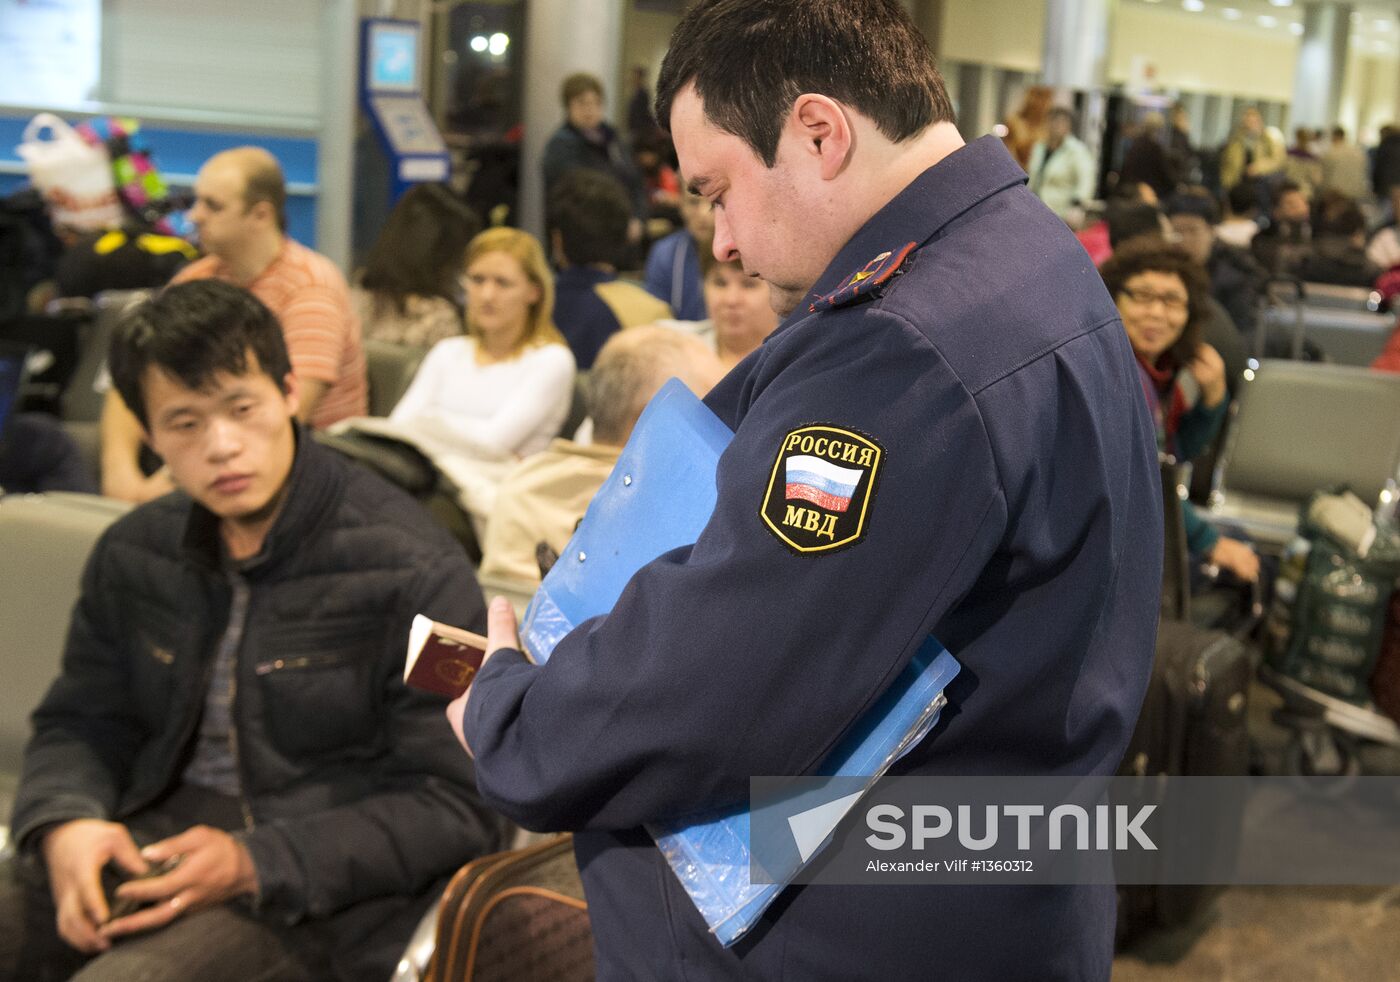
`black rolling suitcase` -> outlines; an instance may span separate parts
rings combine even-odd
[[[1174,471],[1170,461],[1163,461],[1166,543],[1162,618],[1158,627],[1153,669],[1144,703],[1119,774],[1147,779],[1156,776],[1247,776],[1250,756],[1246,724],[1248,689],[1255,669],[1250,652],[1238,638],[1222,631],[1203,629],[1184,619],[1188,606],[1181,594],[1189,590],[1181,566],[1186,560],[1179,504],[1172,508]],[[1120,945],[1151,929],[1170,927],[1190,922],[1212,902],[1220,887],[1148,885],[1120,886],[1117,937]],[[1222,858],[1234,853],[1238,843],[1228,835],[1201,847],[1219,850]]]
[[[1119,774],[1149,779],[1156,775],[1220,776],[1247,775],[1250,755],[1246,726],[1247,692],[1254,671],[1250,653],[1239,640],[1224,632],[1203,630],[1188,623],[1164,620],[1159,626],[1154,667],[1145,702]],[[1174,927],[1191,922],[1210,905],[1223,888],[1211,885],[1145,885],[1120,886],[1117,937],[1120,946],[1150,930]],[[1216,851],[1223,865],[1237,850],[1238,829],[1235,836],[1224,835],[1200,846]]]
[[[1222,631],[1204,630],[1186,622],[1164,620],[1159,624],[1153,673],[1139,719],[1120,773],[1126,776],[1179,775],[1248,775],[1249,757],[1245,712],[1253,666],[1249,651],[1239,640]]]

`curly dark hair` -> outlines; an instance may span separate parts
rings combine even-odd
[[[1194,357],[1202,339],[1202,325],[1206,317],[1210,299],[1209,281],[1203,267],[1194,261],[1184,248],[1153,237],[1137,238],[1116,249],[1100,268],[1100,274],[1111,296],[1117,302],[1129,280],[1142,273],[1151,272],[1177,276],[1186,288],[1188,299],[1188,319],[1181,335],[1167,353],[1173,365],[1184,366]]]

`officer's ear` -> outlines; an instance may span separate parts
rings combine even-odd
[[[829,97],[813,93],[804,93],[795,100],[789,119],[789,126],[798,138],[801,151],[810,155],[819,163],[822,180],[833,180],[847,163],[854,136],[850,120],[842,106]]]

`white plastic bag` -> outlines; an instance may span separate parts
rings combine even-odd
[[[50,113],[39,113],[27,125],[17,152],[27,165],[31,182],[44,198],[50,210],[53,225],[83,231],[95,231],[121,226],[123,215],[108,156],[104,147],[90,145],[62,119]],[[40,139],[47,130],[48,139]]]

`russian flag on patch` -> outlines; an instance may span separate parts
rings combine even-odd
[[[848,508],[862,474],[863,469],[842,467],[820,458],[808,455],[799,455],[786,458],[786,500],[800,499],[808,501],[826,510],[844,513]]]

